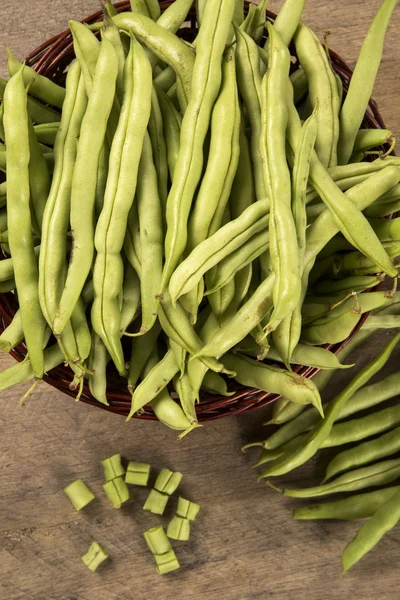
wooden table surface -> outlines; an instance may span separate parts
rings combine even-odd
[[[211,423],[177,443],[175,434],[154,423],[135,421],[125,424],[123,418],[77,403],[42,383],[23,409],[18,405],[24,386],[0,394],[0,596],[1,600],[168,600],[178,598],[205,600],[250,600],[276,598],[280,600],[386,599],[399,597],[400,528],[390,533],[370,555],[344,577],[340,578],[340,553],[358,528],[354,523],[328,522],[298,522],[291,520],[291,509],[301,503],[283,497],[255,481],[254,453],[242,454],[240,448],[245,441],[262,439],[268,409]],[[182,495],[201,503],[201,513],[193,525],[191,540],[175,547],[183,569],[166,577],[158,577],[141,533],[159,522],[166,524],[174,510],[175,500],[171,501],[165,518],[159,519],[141,510],[147,490],[133,488],[131,501],[121,511],[112,510],[102,493],[102,469],[99,461],[119,451],[127,459],[151,463],[156,470],[165,467],[183,472]],[[2,0],[0,43],[7,44],[21,58],[42,42],[66,27],[68,19],[80,19],[98,9],[100,0],[41,0],[37,2]],[[330,45],[353,66],[363,36],[381,0],[309,0],[304,20],[318,32],[331,30]],[[392,22],[374,96],[378,102],[387,125],[400,135],[400,8]],[[61,489],[77,477],[83,478],[97,495],[96,501],[80,514],[73,510]],[[106,547],[112,559],[94,574],[85,569],[80,559],[94,538]],[[285,480],[293,485],[310,485],[319,481],[327,455],[323,454]],[[363,353],[361,361],[374,354],[389,334],[376,338]],[[4,46],[0,48],[0,74],[6,74]],[[0,356],[1,369],[13,363],[8,356]],[[388,368],[396,369],[400,356],[399,349]],[[339,390],[343,378],[335,379],[331,391]],[[270,0],[269,8],[277,10],[281,2]]]

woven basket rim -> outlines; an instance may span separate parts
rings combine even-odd
[[[203,396],[196,409],[200,422],[213,420],[230,415],[234,415],[267,405],[275,401],[280,396],[237,384],[235,394],[230,397],[217,396],[209,394]],[[54,80],[60,80],[73,56],[72,37],[69,30],[65,30],[43,43],[28,55],[26,62],[38,72],[47,75]],[[126,416],[129,412],[131,396],[121,378],[111,371],[107,395],[110,405],[101,404],[92,397],[86,381],[81,399],[84,402],[111,412]],[[56,389],[74,397],[76,393],[70,390],[71,374],[67,367],[61,365],[44,375],[44,380]],[[0,294],[0,331],[4,330],[10,323],[18,307],[16,298],[13,293]],[[343,81],[344,94],[346,94],[352,71],[345,61],[333,50],[329,50],[333,67]],[[364,121],[363,126],[370,128],[385,128],[384,122],[380,114],[376,103],[371,99]],[[336,353],[347,344],[361,327],[369,314],[365,314],[347,339],[338,344],[325,345],[324,347]],[[194,35],[196,31],[196,20],[193,6],[188,16],[189,26],[180,30],[179,34],[187,38]],[[293,371],[311,379],[320,369],[297,365]],[[22,361],[26,354],[26,347],[23,342],[10,353],[18,361]],[[134,416],[141,419],[157,420],[150,405],[146,405],[142,414]],[[85,23],[92,23],[102,20],[102,11],[100,10],[81,21]],[[124,0],[113,5],[120,12],[130,9],[130,2]],[[165,10],[173,0],[160,1],[161,10]],[[272,12],[267,10],[267,19],[273,22],[277,16]],[[249,2],[245,2],[248,8]]]

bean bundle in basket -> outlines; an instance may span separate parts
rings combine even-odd
[[[282,395],[294,402],[314,405],[322,412],[320,396],[314,383],[290,370],[293,363],[328,369],[338,367],[336,356],[320,345],[339,343],[350,335],[364,313],[394,301],[395,291],[359,293],[377,286],[385,275],[396,279],[395,257],[399,254],[399,220],[382,220],[400,207],[400,159],[390,155],[395,142],[390,130],[361,128],[382,53],[384,35],[396,0],[385,0],[366,37],[344,103],[342,81],[334,71],[325,47],[300,19],[305,1],[286,0],[273,25],[266,17],[266,1],[250,6],[246,16],[242,0],[211,0],[197,2],[198,35],[190,44],[176,35],[191,8],[192,0],[176,0],[162,13],[156,0],[132,1],[132,12],[119,13],[107,2],[103,22],[90,27],[71,20],[70,25],[76,58],[68,69],[65,88],[24,66],[9,52],[10,81],[2,81],[0,168],[7,179],[0,185],[2,245],[9,257],[0,263],[1,292],[16,290],[20,309],[0,338],[1,348],[9,351],[25,339],[28,358],[0,375],[0,389],[31,378],[35,384],[50,370],[65,361],[71,371],[71,386],[79,395],[86,377],[92,394],[100,403],[107,404],[107,365],[111,360],[132,396],[131,418],[149,403],[161,422],[185,433],[197,425],[196,406],[201,390],[229,396],[229,376],[239,384]]]

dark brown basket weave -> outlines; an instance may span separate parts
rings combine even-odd
[[[229,398],[204,394],[196,410],[200,422],[240,413],[269,404],[279,397],[275,394],[267,393],[251,388],[241,386],[233,381],[229,381],[230,389],[236,392]],[[31,53],[27,58],[27,63],[40,73],[62,83],[65,79],[65,70],[74,57],[71,33],[67,30],[47,41]],[[110,406],[99,404],[90,394],[87,383],[85,383],[82,401],[115,413],[127,416],[131,403],[131,397],[126,388],[126,382],[120,378],[111,366],[108,375],[109,384],[107,394]],[[60,366],[43,376],[46,382],[68,395],[75,396],[76,392],[72,392],[69,388],[71,380],[71,372],[66,366]],[[13,293],[0,294],[0,329],[2,330],[9,325],[18,307],[17,299]],[[340,76],[343,82],[344,92],[346,93],[352,72],[345,62],[336,53],[330,51],[333,68]],[[384,124],[375,103],[371,100],[363,125],[368,128],[385,128]],[[186,25],[179,31],[179,35],[186,40],[193,41],[197,33],[195,9],[191,8]],[[327,347],[335,353],[351,339],[367,316],[365,315],[346,341]],[[26,354],[26,347],[22,342],[11,354],[16,360],[22,361]],[[309,378],[313,377],[318,370],[313,368],[298,366],[296,372]],[[150,405],[147,405],[143,414],[136,416],[143,419],[156,419]],[[90,24],[102,20],[102,12],[98,11],[83,21]],[[130,2],[122,1],[115,5],[119,12],[130,10]],[[172,2],[168,0],[159,2],[164,11]],[[268,19],[273,22],[276,17],[273,13],[267,12]]]

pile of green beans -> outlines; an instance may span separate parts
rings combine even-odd
[[[391,130],[362,128],[382,55],[386,31],[398,0],[383,0],[364,41],[346,94],[325,46],[301,19],[305,0],[285,0],[274,24],[266,20],[266,0],[245,12],[243,0],[199,0],[196,5],[199,33],[190,45],[177,35],[191,8],[193,0],[176,0],[162,13],[157,0],[131,0],[131,12],[118,13],[109,0],[104,4],[104,22],[89,26],[70,20],[75,57],[67,73],[65,88],[21,63],[7,48],[9,80],[0,79],[0,243],[5,257],[0,263],[0,291],[17,293],[19,309],[0,337],[0,349],[9,352],[24,340],[28,353],[25,361],[0,373],[0,390],[31,380],[33,390],[46,372],[63,363],[71,368],[71,387],[80,398],[85,378],[95,399],[107,405],[108,366],[112,366],[133,398],[128,420],[150,404],[158,420],[183,436],[199,427],[196,408],[202,392],[228,396],[240,385],[280,395],[269,423],[281,426],[266,440],[245,445],[263,447],[256,467],[267,464],[259,479],[284,475],[311,459],[321,448],[346,445],[329,463],[323,483],[308,489],[285,490],[286,496],[309,497],[379,488],[334,502],[295,509],[294,518],[369,519],[343,553],[343,571],[355,564],[400,518],[400,488],[382,486],[400,478],[399,450],[400,411],[397,405],[359,416],[358,412],[375,407],[398,394],[399,374],[366,385],[385,364],[400,339],[400,333],[327,404],[320,397],[336,369],[353,367],[341,362],[377,328],[398,328],[397,260],[400,253],[400,218],[385,219],[400,209],[400,160],[392,154],[396,140]],[[375,314],[337,357],[323,345],[344,342],[369,311]],[[322,369],[312,380],[296,374],[293,364]],[[394,280],[381,291],[373,291],[386,278]]]
[[[365,313],[398,303],[396,255],[400,254],[400,219],[384,220],[400,197],[400,159],[390,155],[396,141],[391,131],[361,129],[383,48],[384,36],[397,1],[384,1],[366,37],[345,99],[325,47],[301,19],[305,0],[285,0],[274,24],[266,19],[266,0],[245,13],[243,0],[211,0],[197,2],[198,36],[189,45],[176,34],[186,20],[193,0],[176,0],[162,12],[157,1],[134,1],[129,12],[120,13],[107,1],[102,22],[91,26],[69,21],[75,55],[63,87],[23,64],[7,48],[9,80],[0,79],[0,170],[0,243],[6,258],[0,263],[0,289],[18,294],[19,311],[0,337],[0,349],[8,352],[24,340],[29,354],[22,365],[0,374],[0,390],[13,381],[40,380],[50,365],[65,363],[71,370],[71,387],[80,397],[85,379],[98,402],[107,404],[108,368],[113,368],[133,397],[128,420],[149,404],[160,421],[183,435],[198,427],[196,405],[203,392],[228,396],[241,385],[284,396],[275,410],[276,422],[283,423],[296,413],[313,417],[293,435],[299,446],[324,413],[318,384],[294,372],[293,364],[322,369],[327,373],[347,366],[322,345],[345,341]],[[330,444],[336,431],[330,408],[320,443]],[[384,144],[390,149],[371,163],[364,160]],[[395,280],[386,291],[372,291],[387,276]],[[294,71],[290,49],[295,48],[298,60]],[[268,445],[263,451],[277,453],[280,447]]]

